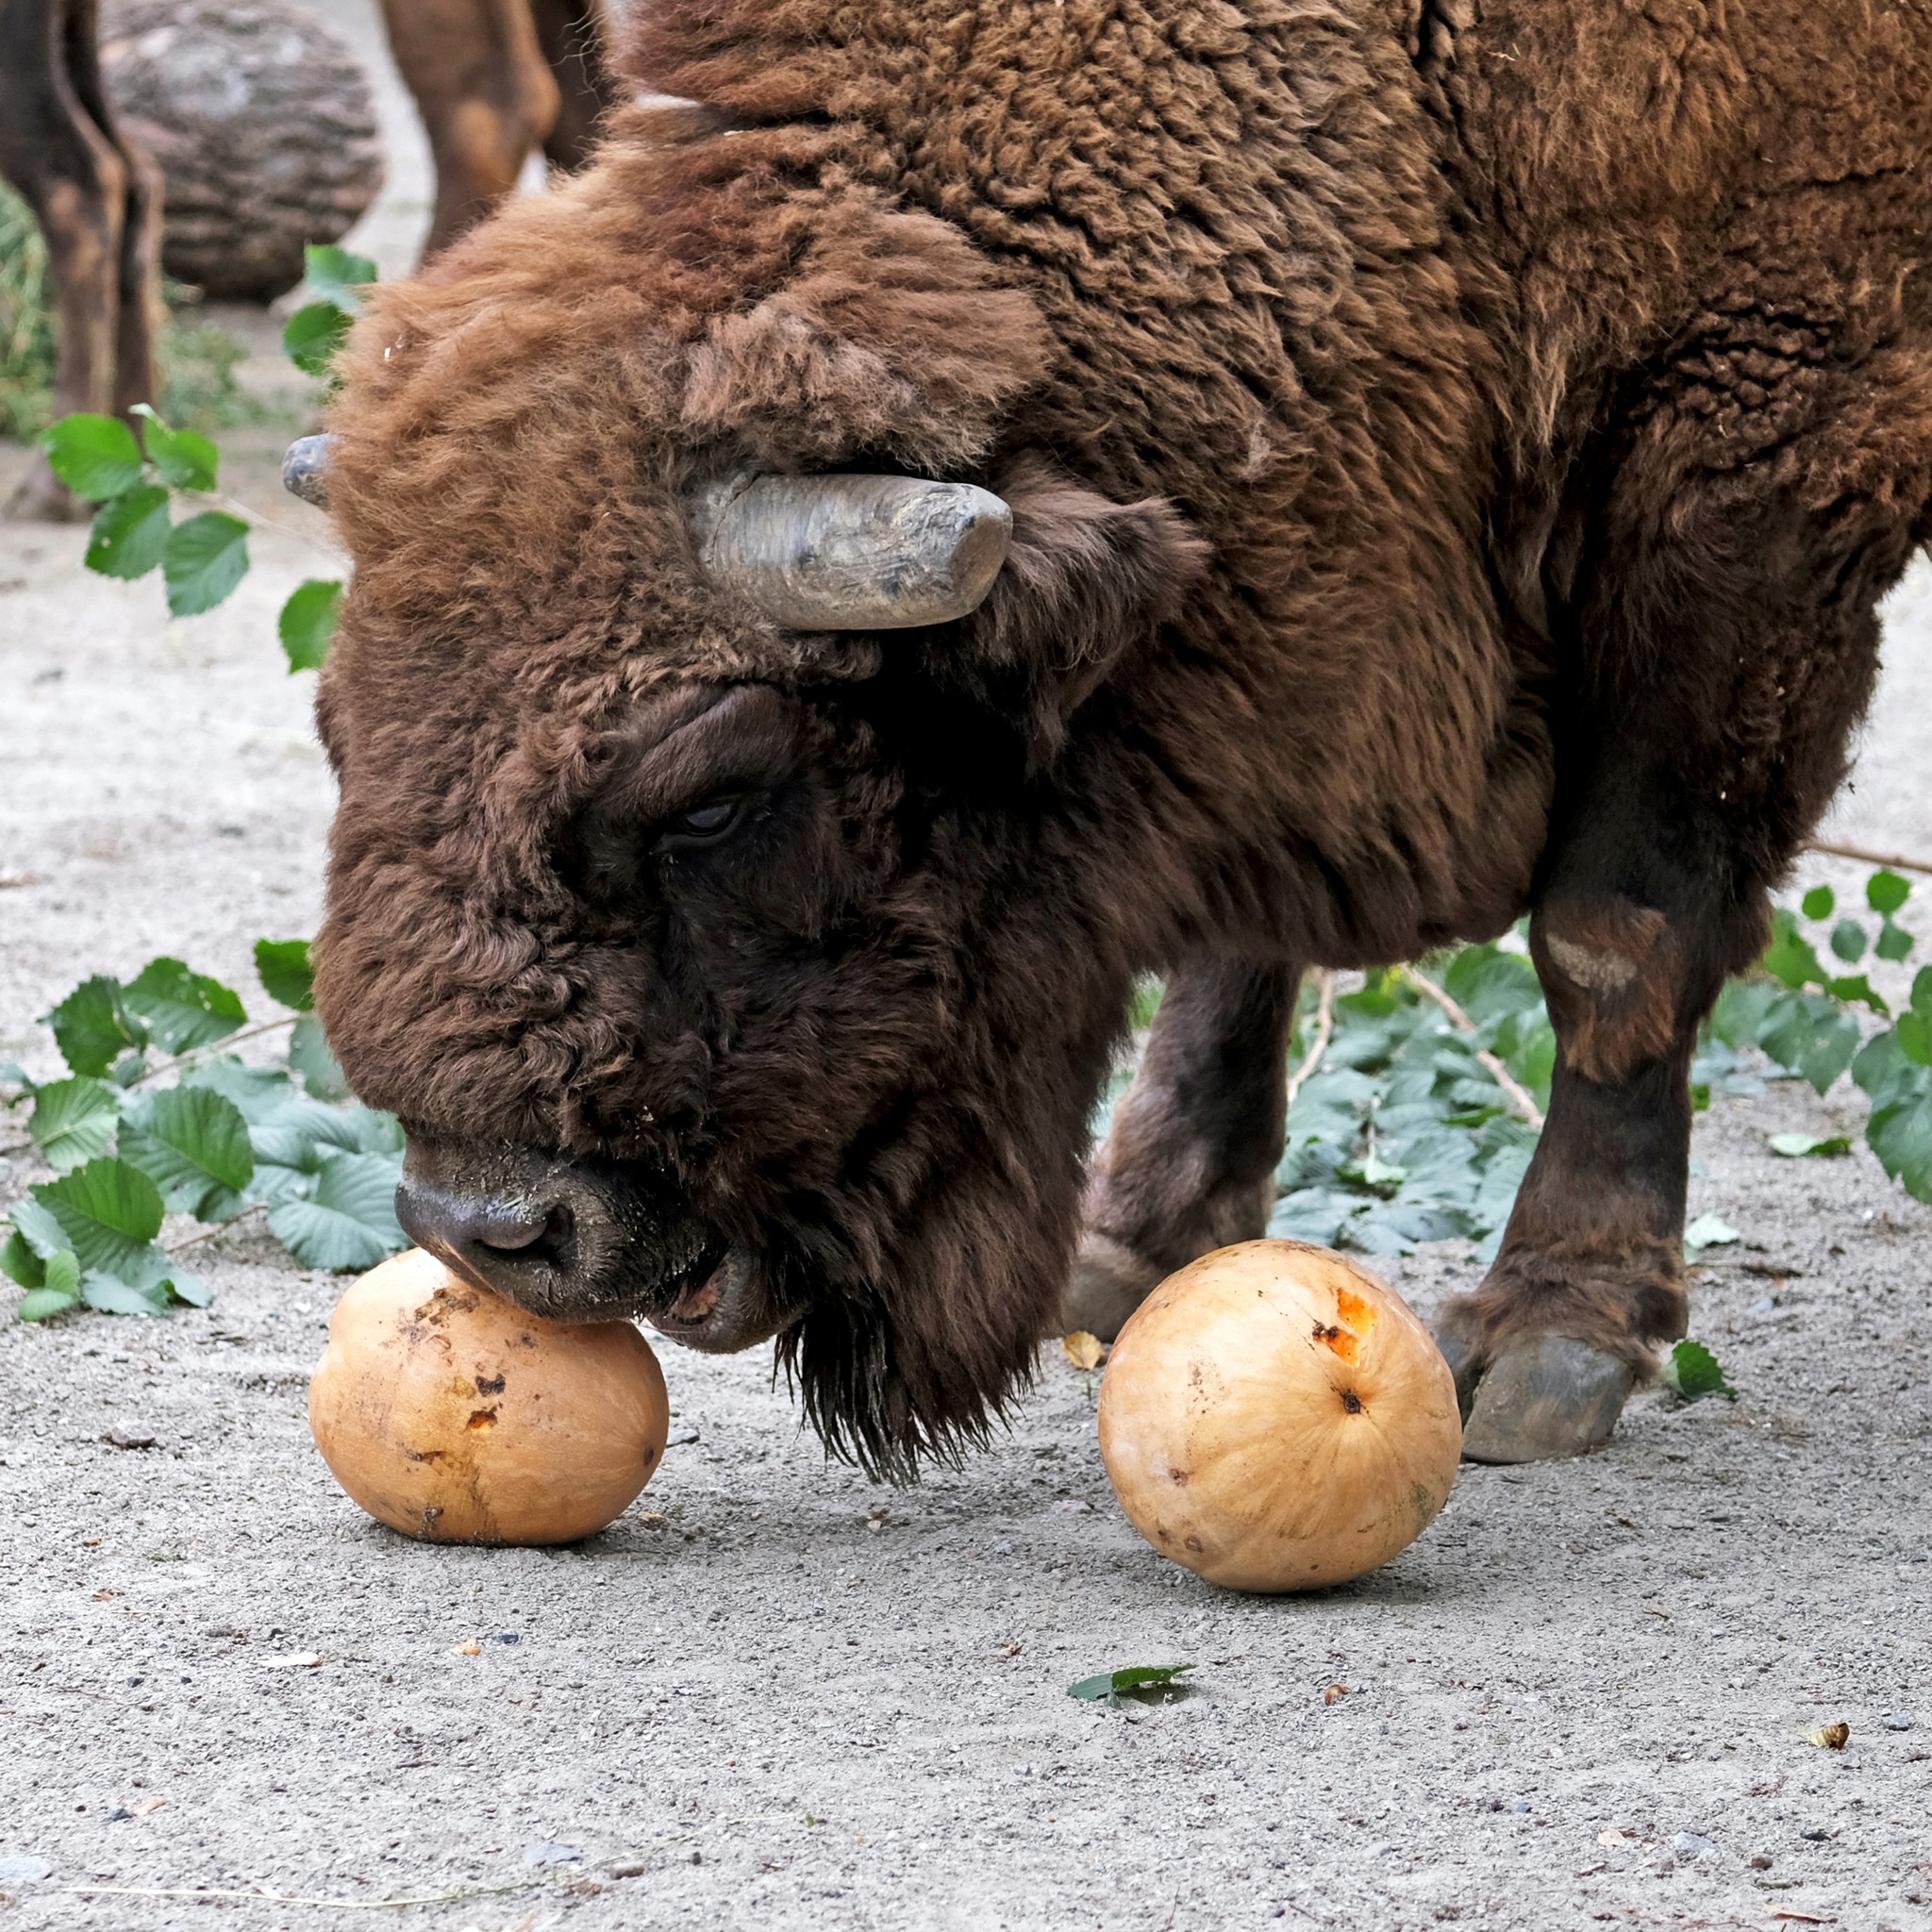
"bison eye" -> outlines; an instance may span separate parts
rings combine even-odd
[[[745,795],[707,801],[671,819],[662,825],[657,843],[661,851],[675,852],[717,844],[734,831],[744,817],[749,801]]]

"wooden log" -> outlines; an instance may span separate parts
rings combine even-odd
[[[337,241],[371,205],[383,178],[382,152],[370,84],[351,51],[307,8],[286,0],[106,0],[100,51],[105,86],[119,114],[158,163],[166,182],[161,263],[168,274],[214,298],[267,301],[295,286],[303,275],[303,246]]]

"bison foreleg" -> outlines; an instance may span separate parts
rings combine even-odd
[[[1263,1234],[1274,1199],[1274,1174],[1283,1150],[1286,1115],[1286,1053],[1300,977],[1299,968],[1219,958],[1193,961],[1172,975],[1136,1078],[1119,1104],[1111,1135],[1093,1164],[1083,1207],[1083,1233],[1062,1315],[1065,1332],[1083,1329],[1108,1341],[1158,1281],[1205,1252]]]

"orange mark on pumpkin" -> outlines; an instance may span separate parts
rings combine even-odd
[[[497,1411],[494,1407],[477,1409],[470,1415],[466,1427],[473,1431],[485,1431],[492,1429],[496,1426]]]
[[[1358,1360],[1360,1343],[1373,1330],[1379,1317],[1374,1305],[1344,1289],[1337,1290],[1338,1323],[1329,1326],[1317,1322],[1313,1330],[1314,1339],[1326,1344],[1341,1359],[1352,1365]]]

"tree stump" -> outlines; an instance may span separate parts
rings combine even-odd
[[[284,0],[106,0],[101,25],[101,58],[106,87],[121,117],[161,166],[166,182],[162,264],[167,274],[214,298],[268,301],[301,281],[304,244],[335,242],[366,211],[382,183],[383,158],[370,84],[351,51],[306,10]]]

